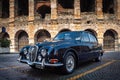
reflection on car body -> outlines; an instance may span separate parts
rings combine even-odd
[[[94,59],[96,61],[100,61],[101,58],[103,53],[102,47],[98,42],[97,38],[88,32],[84,31],[71,31],[69,32],[64,32],[60,33],[57,35],[55,37],[52,41],[47,41],[40,43],[34,44],[36,45],[31,45],[23,47],[20,52],[20,56],[19,61],[22,62],[26,63],[32,67],[33,68],[38,68],[43,69],[47,67],[59,67],[64,70],[65,73],[72,73],[77,65],[81,62],[82,62]]]

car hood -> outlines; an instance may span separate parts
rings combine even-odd
[[[63,45],[67,44],[71,44],[71,41],[73,44],[73,40],[68,40],[70,41],[66,40],[61,40],[57,41],[47,41],[40,43],[35,44],[38,46],[51,47]]]

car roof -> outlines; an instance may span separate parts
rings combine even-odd
[[[93,35],[97,40],[97,37],[90,32],[88,31],[67,31],[63,32],[60,33],[75,33],[77,32],[82,33],[87,33]]]
[[[63,32],[60,33],[67,33],[69,32],[70,33],[79,32],[84,33],[88,33],[92,34],[90,32],[86,31],[67,31]]]

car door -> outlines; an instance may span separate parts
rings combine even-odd
[[[96,37],[91,34],[88,34],[90,39],[90,44],[92,45],[91,49],[91,53],[90,57],[93,58],[95,58],[99,55],[97,50],[98,46],[98,42],[96,38]]]
[[[80,49],[79,56],[79,60],[82,61],[87,61],[89,58],[90,57],[90,53],[92,46],[90,43],[90,40],[87,33],[85,32],[84,31],[81,35],[81,41],[80,39],[81,43],[80,41],[79,51]]]

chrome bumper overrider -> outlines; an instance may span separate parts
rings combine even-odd
[[[28,60],[25,60],[19,59],[17,60],[23,63],[27,63],[29,65],[40,65],[42,67],[46,66],[55,67],[63,66],[63,64],[61,63],[56,63],[54,64],[46,63],[44,58],[42,61],[43,62],[32,62]]]

